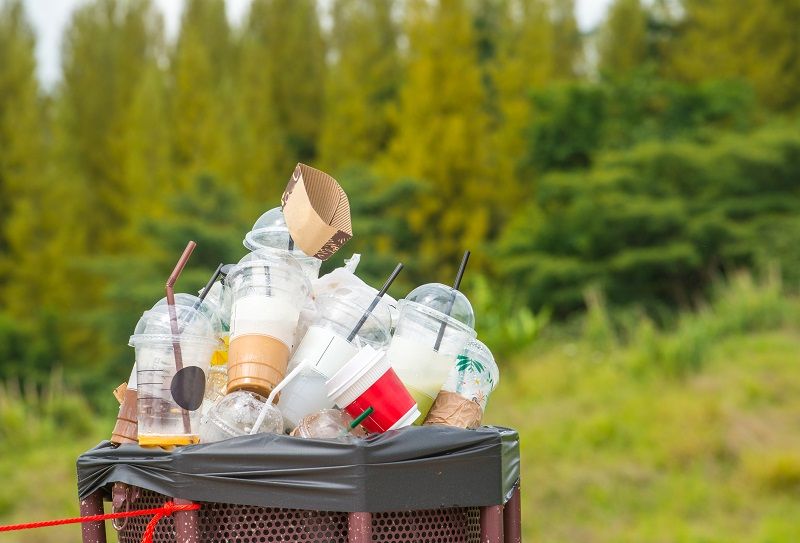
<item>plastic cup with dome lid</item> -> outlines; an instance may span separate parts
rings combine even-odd
[[[206,378],[213,352],[219,345],[218,331],[220,323],[194,306],[197,297],[186,294],[177,294],[175,298],[174,315],[177,320],[179,335],[173,334],[171,310],[165,299],[160,300],[140,318],[130,339],[130,345],[135,348],[138,399],[137,404],[139,444],[145,445],[174,446],[198,442],[197,431]],[[182,363],[181,368],[176,367],[174,351],[176,342],[180,349]]]
[[[228,392],[243,389],[266,396],[285,376],[301,308],[310,292],[310,284],[299,263],[288,253],[262,249],[246,255],[230,271],[226,279],[232,298],[230,342],[228,357]]]
[[[249,251],[257,251],[263,249],[269,249],[286,251],[297,259],[307,277],[311,281],[318,277],[322,261],[315,257],[306,255],[303,251],[295,247],[280,207],[276,207],[262,214],[257,220],[250,231],[246,233],[243,244]]]
[[[425,284],[411,291],[399,304],[399,318],[388,352],[389,361],[415,400],[422,415],[416,422],[421,423],[434,401],[441,387],[446,380],[457,356],[461,353],[469,340],[477,337],[474,328],[474,311],[467,297],[457,289],[468,256],[466,252],[454,286],[449,286],[439,283]]]

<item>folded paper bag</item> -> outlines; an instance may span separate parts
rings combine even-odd
[[[442,390],[438,394],[438,395],[425,420],[424,425],[444,425],[470,429],[474,429],[480,427],[482,416],[482,409],[478,403],[463,397],[459,394]]]
[[[335,179],[326,173],[303,164],[298,164],[283,194],[282,201],[284,217],[294,243],[306,254],[324,260],[329,258],[352,237],[352,225],[348,197]]]

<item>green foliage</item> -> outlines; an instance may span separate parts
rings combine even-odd
[[[378,153],[385,151],[392,136],[390,111],[398,91],[401,73],[399,56],[395,44],[398,37],[398,27],[392,16],[394,0],[338,0],[332,5],[333,25],[330,44],[337,60],[330,68],[326,83],[326,108],[320,144],[320,161],[324,167],[336,170],[348,165],[371,162]]]
[[[680,142],[643,144],[623,153],[604,154],[596,167],[588,171],[550,174],[540,180],[537,205],[524,210],[506,232],[498,267],[502,276],[525,288],[530,304],[551,306],[562,314],[583,306],[583,288],[597,283],[613,304],[637,304],[654,311],[665,305],[691,305],[722,270],[754,265],[775,253],[773,244],[786,245],[780,239],[759,236],[767,222],[776,221],[786,224],[794,220],[800,204],[797,183],[800,140],[797,131],[777,126],[744,136],[728,136],[703,145]],[[795,250],[788,249],[782,254],[794,260]],[[538,218],[532,225],[529,218],[532,214]]]
[[[636,542],[647,541],[791,542],[800,535],[797,528],[800,436],[795,428],[800,403],[800,375],[795,369],[800,340],[796,332],[800,300],[782,289],[777,273],[759,282],[744,273],[715,288],[715,298],[699,313],[681,313],[670,330],[657,330],[648,319],[609,311],[597,297],[577,327],[549,327],[534,347],[502,362],[500,385],[490,398],[485,422],[518,428],[522,442],[523,526],[525,540],[550,541]]]
[[[338,0],[325,6],[310,0],[254,0],[239,27],[228,23],[224,0],[188,0],[175,41],[166,40],[162,16],[152,0],[93,0],[80,5],[67,25],[62,53],[62,79],[52,89],[40,90],[35,78],[34,36],[19,0],[0,0],[0,289],[3,376],[23,375],[42,384],[50,368],[60,366],[95,399],[127,374],[131,353],[126,340],[139,313],[162,296],[164,278],[190,237],[200,244],[178,288],[194,292],[219,261],[234,261],[242,254],[241,237],[260,213],[274,205],[298,160],[332,171],[350,196],[356,237],[325,271],[353,252],[363,252],[361,274],[377,286],[399,260],[407,266],[391,293],[399,298],[420,282],[449,282],[464,249],[473,250],[465,290],[477,302],[479,332],[504,357],[531,342],[551,313],[559,320],[586,306],[589,287],[608,300],[588,309],[587,332],[600,359],[625,336],[624,326],[610,329],[604,319],[619,306],[642,307],[656,328],[670,322],[674,308],[696,306],[716,276],[741,267],[761,270],[777,260],[789,292],[800,282],[796,181],[798,168],[797,121],[774,117],[792,111],[793,7],[777,0],[752,8],[685,1],[685,13],[669,2],[618,1],[597,33],[582,34],[576,25],[573,0],[380,1]],[[775,55],[756,64],[754,50]],[[724,25],[709,18],[717,10]]]
[[[796,22],[800,16],[800,5],[794,0],[765,0],[757,3],[720,0],[682,0],[685,16],[677,26],[677,39],[673,40],[670,63],[671,71],[680,77],[692,81],[700,81],[710,78],[739,78],[749,81],[765,105],[776,110],[796,109],[800,102],[797,89],[800,84],[800,60],[796,52],[800,46]]]

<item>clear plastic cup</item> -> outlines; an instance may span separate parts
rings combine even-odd
[[[448,376],[457,356],[461,353],[469,340],[475,338],[474,315],[471,305],[463,294],[445,285],[429,284],[417,288],[399,303],[399,318],[388,352],[388,358],[392,366],[415,400],[422,415],[415,423],[420,424],[431,407],[438,393]],[[441,333],[441,342],[436,350],[437,338]],[[450,308],[450,316],[444,314]]]
[[[338,409],[326,409],[308,415],[302,418],[291,435],[296,437],[309,438],[337,438],[342,437],[348,434],[358,437],[365,437],[368,435],[360,425],[351,430],[350,425],[354,420],[346,413]]]
[[[242,259],[227,276],[226,281],[231,289],[232,303],[230,344],[228,354],[228,391],[249,390],[266,396],[283,378],[286,372],[289,356],[294,340],[301,307],[310,291],[310,284],[296,260],[290,255],[272,251],[263,250],[251,253]]]
[[[318,277],[322,261],[315,257],[306,255],[303,251],[298,248],[289,251],[290,235],[281,208],[277,207],[269,210],[261,215],[243,241],[244,246],[251,251],[257,251],[263,249],[276,249],[285,251],[297,259],[304,272],[310,281]]]
[[[249,391],[237,391],[227,395],[215,404],[203,419],[200,428],[200,442],[205,443],[210,443],[238,436],[249,435],[253,433],[283,433],[282,419],[277,409],[268,410],[266,415],[256,432],[251,432],[267,399],[260,395]]]
[[[474,401],[479,404],[482,410],[486,409],[489,396],[498,384],[500,379],[499,370],[492,354],[486,345],[477,339],[472,339],[466,346],[462,353],[458,356],[445,384],[443,385],[442,390],[459,394],[465,399]]]
[[[212,364],[207,377],[205,393],[201,410],[202,415],[205,416],[214,404],[224,397],[227,391],[227,365],[214,365]]]
[[[278,406],[282,412],[288,428],[294,428],[305,415],[333,407],[333,402],[327,397],[325,382],[343,367],[358,351],[361,346],[369,345],[378,350],[386,348],[390,338],[389,330],[391,318],[386,306],[378,306],[370,313],[352,342],[348,340],[350,333],[368,309],[368,304],[362,305],[346,299],[329,296],[320,296],[317,300],[318,317],[310,327],[293,355],[288,367],[289,372],[304,360],[307,367],[283,390]]]
[[[457,357],[456,362],[427,416],[424,424],[445,425],[463,428],[476,428],[480,426],[489,395],[499,383],[499,371],[490,350],[481,342],[476,339],[469,342],[462,353]]]
[[[173,348],[175,343],[172,331],[169,306],[159,303],[141,316],[129,344],[135,348],[138,399],[137,404],[139,444],[167,446],[190,444],[198,442],[198,425],[206,378],[212,354],[219,344],[214,327],[208,317],[190,305],[176,305],[174,309],[179,331],[177,342],[180,348],[182,369],[178,372]]]

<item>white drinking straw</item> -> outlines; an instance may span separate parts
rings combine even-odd
[[[278,393],[300,373],[304,369],[307,364],[307,359],[303,359],[281,382],[276,385],[269,395],[265,404],[258,416],[250,432],[250,435],[254,435],[263,422],[266,416],[267,410],[271,407],[274,400]]]

